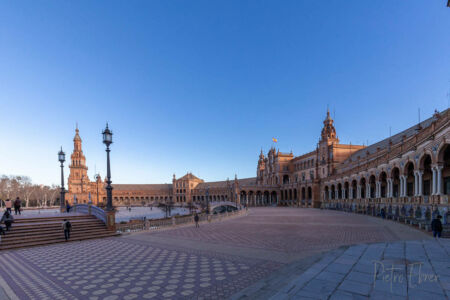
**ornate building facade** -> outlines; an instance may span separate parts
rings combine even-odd
[[[271,148],[266,155],[261,151],[257,164],[256,177],[212,182],[206,182],[190,173],[178,178],[174,175],[170,184],[113,184],[113,205],[142,205],[171,202],[180,205],[192,203],[203,204],[207,201],[230,201],[238,204],[252,206],[275,205],[341,209],[356,211],[377,213],[382,209],[391,214],[419,215],[438,210],[445,215],[448,210],[448,195],[450,191],[450,146],[449,109],[441,113],[436,113],[430,118],[389,138],[367,147],[359,145],[340,144],[333,121],[328,111],[324,121],[319,141],[314,150],[305,154],[298,156]],[[69,189],[67,199],[81,203],[91,201],[96,205],[106,201],[105,182],[98,176],[91,182],[88,176],[85,156],[82,151],[82,142],[77,128],[76,130],[68,183]]]
[[[437,112],[430,118],[389,138],[376,143],[349,156],[343,163],[336,166],[333,174],[323,180],[321,198],[323,207],[378,215],[383,209],[386,216],[401,217],[409,217],[417,219],[430,219],[434,213],[444,216],[444,223],[450,223],[449,202],[450,182],[450,109],[443,112]]]

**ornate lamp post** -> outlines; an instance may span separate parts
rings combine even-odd
[[[63,212],[65,208],[65,197],[64,178],[64,164],[63,164],[65,161],[65,154],[62,150],[62,146],[61,149],[58,154],[58,159],[61,164],[60,166],[61,168],[61,189],[60,204],[60,208],[61,212]]]
[[[209,196],[209,186],[207,186],[206,189],[206,195],[207,209],[206,213],[208,214],[210,213],[210,209]]]
[[[98,182],[99,184],[100,175],[98,174],[95,175],[96,184],[97,200],[96,206],[97,205],[98,207],[99,203],[99,195]]]
[[[112,188],[111,184],[110,163],[110,151],[109,147],[112,143],[112,131],[108,128],[108,124],[107,122],[105,130],[102,132],[103,136],[103,142],[106,146],[107,160],[107,184],[106,188],[107,194],[107,201],[106,210],[109,211],[113,211],[112,198]]]

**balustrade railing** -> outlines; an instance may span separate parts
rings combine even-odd
[[[74,207],[74,211],[78,213],[85,214],[93,215],[97,218],[102,221],[106,224],[106,212],[102,209],[96,206],[89,204],[75,204]]]
[[[194,223],[194,215],[187,215],[189,216],[184,216],[167,218],[163,219],[145,220],[134,220],[130,222],[126,223],[122,223],[116,224],[116,232],[132,232],[148,230],[156,230],[190,224]],[[203,214],[199,215],[199,222],[210,222],[219,221],[230,218],[243,215],[247,213],[246,209],[236,211],[232,212],[228,212],[220,214],[213,214],[209,215]]]

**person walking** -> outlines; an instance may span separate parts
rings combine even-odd
[[[0,222],[2,222],[4,223],[6,227],[6,231],[9,231],[13,222],[14,222],[14,219],[10,212],[11,211],[6,210],[1,219]]]
[[[440,238],[443,230],[443,228],[441,220],[442,216],[440,215],[439,215],[434,219],[433,219],[431,224],[431,228],[433,232],[433,237],[438,238]]]
[[[65,241],[68,241],[70,238],[70,234],[72,226],[72,225],[69,220],[65,219],[64,220],[62,225],[64,233]]]
[[[21,201],[19,197],[18,196],[14,202],[14,206],[15,214],[16,216],[18,212],[20,216],[21,214]]]
[[[196,228],[199,228],[199,217],[197,213],[195,213],[194,219]]]
[[[5,205],[7,212],[8,210],[10,214],[11,213],[12,203],[13,202],[9,199],[8,198],[5,202]]]
[[[68,201],[66,207],[66,212],[69,213],[70,213],[71,206],[70,205]]]

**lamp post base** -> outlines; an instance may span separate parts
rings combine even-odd
[[[116,228],[115,223],[115,210],[108,210],[110,211],[106,211],[106,225],[108,230],[115,231]]]

